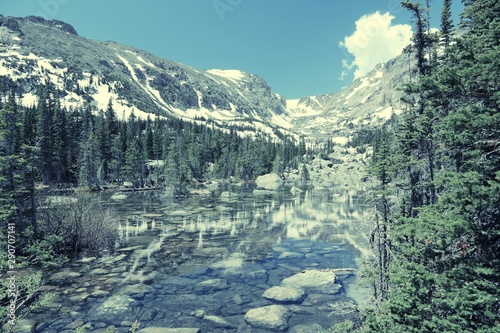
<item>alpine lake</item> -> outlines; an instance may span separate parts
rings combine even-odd
[[[118,200],[111,199],[112,193],[105,192],[97,194],[104,204],[114,208],[120,216],[120,240],[115,253],[98,258],[88,257],[67,264],[49,274],[41,291],[56,294],[50,306],[33,315],[29,320],[36,321],[36,332],[74,332],[79,327],[86,325],[86,332],[105,332],[110,325],[115,326],[118,332],[130,332],[130,328],[137,319],[143,332],[213,333],[232,332],[320,332],[337,323],[358,318],[357,306],[368,298],[369,291],[360,280],[361,261],[368,248],[363,216],[368,208],[362,188],[344,185],[326,189],[304,186],[301,193],[291,194],[290,187],[284,186],[275,192],[253,193],[254,186],[232,186],[212,192],[211,196],[192,197],[181,201],[164,196],[160,191],[129,192]]]

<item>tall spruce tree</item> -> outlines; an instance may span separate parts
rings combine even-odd
[[[452,0],[444,0],[443,2],[443,6],[441,14],[441,25],[440,23],[441,30],[441,34],[442,42],[445,48],[446,48],[450,45],[452,33],[454,28],[453,23],[451,10]]]

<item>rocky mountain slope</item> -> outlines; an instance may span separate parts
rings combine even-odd
[[[286,100],[274,93],[263,79],[255,75],[236,70],[200,70],[161,58],[144,51],[113,42],[101,42],[80,37],[71,25],[57,20],[48,21],[39,17],[14,18],[0,16],[0,76],[6,76],[15,81],[19,87],[22,103],[29,106],[35,103],[37,87],[43,83],[52,83],[59,92],[61,104],[68,109],[90,104],[97,109],[105,109],[110,100],[118,116],[128,117],[133,111],[136,116],[144,117],[148,115],[173,116],[187,119],[210,120],[219,125],[238,125],[247,127],[251,131],[261,131],[271,134],[277,130],[284,131],[291,126],[284,119]]]
[[[410,62],[408,56],[403,54],[384,64],[380,64],[365,76],[357,79],[338,93],[326,94],[306,97],[296,100],[287,100],[287,114],[291,119],[293,129],[307,136],[316,138],[327,137],[332,137],[339,142],[345,142],[351,130],[361,126],[376,125],[390,118],[392,114],[399,114],[404,106],[400,100],[402,95],[400,89],[404,83],[409,80],[409,70]]]

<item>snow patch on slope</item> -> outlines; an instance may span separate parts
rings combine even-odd
[[[286,100],[286,109],[288,114],[293,117],[301,117],[314,116],[318,115],[322,112],[317,110],[316,110],[309,106],[307,106],[301,103],[301,99],[294,99],[290,100]],[[316,99],[316,101],[319,105],[319,103]],[[317,98],[314,95],[313,97]]]
[[[155,68],[156,68],[154,64],[145,60],[140,56],[137,56],[137,59],[141,62],[145,64],[150,67]]]
[[[221,77],[231,81],[234,83],[239,84],[245,77],[245,73],[241,71],[237,70],[226,70],[216,69],[206,70],[207,73]]]
[[[157,90],[153,89],[147,82],[146,86],[141,83],[138,78],[133,68],[128,61],[117,53],[114,54],[123,62],[123,63],[128,69],[134,81],[148,94],[158,107],[165,109],[172,110],[172,109],[161,97],[160,93]],[[149,77],[147,81],[148,83],[149,81]],[[126,51],[130,53],[132,52],[128,51]]]

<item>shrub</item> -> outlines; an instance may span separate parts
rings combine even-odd
[[[40,215],[39,228],[42,235],[42,238],[32,250],[33,254],[41,251],[40,255],[50,261],[53,252],[60,254],[72,252],[76,255],[80,251],[84,250],[91,253],[97,254],[101,254],[114,249],[118,236],[118,230],[119,220],[117,216],[111,209],[104,206],[95,199],[90,194],[80,194],[73,200],[53,201],[47,201],[45,206],[40,209]]]

